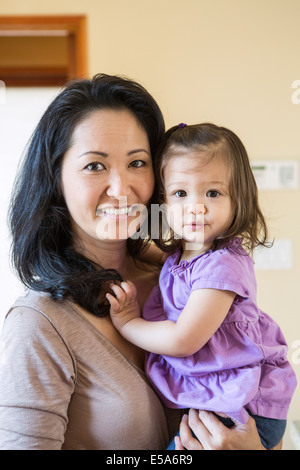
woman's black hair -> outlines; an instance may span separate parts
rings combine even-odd
[[[147,133],[153,159],[155,157],[163,139],[165,128],[162,114],[155,100],[140,84],[125,77],[99,74],[90,80],[86,79],[72,81],[63,89],[49,106],[42,117],[31,139],[22,165],[16,179],[9,210],[9,221],[12,237],[11,257],[13,266],[24,285],[30,289],[50,293],[53,299],[58,300],[68,299],[78,304],[97,316],[104,316],[108,314],[107,302],[100,300],[101,289],[109,280],[121,280],[120,274],[113,269],[104,269],[73,249],[73,236],[69,214],[61,190],[61,165],[64,154],[70,148],[72,136],[76,126],[92,112],[103,109],[119,110],[124,109],[131,111]],[[134,256],[140,253],[146,241],[139,238],[135,240],[129,239],[127,245],[129,253]]]

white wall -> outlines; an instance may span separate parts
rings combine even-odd
[[[9,307],[14,301],[19,294],[23,292],[23,288],[10,267],[8,256],[10,244],[9,233],[7,225],[7,213],[12,186],[20,159],[26,145],[39,119],[50,102],[59,90],[55,88],[10,88],[6,90],[4,103],[0,102],[0,159],[1,163],[0,176],[0,296],[1,300],[0,317],[0,329],[6,312]]]

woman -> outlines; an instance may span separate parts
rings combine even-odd
[[[99,75],[93,79],[74,82],[62,91],[45,112],[33,136],[17,181],[10,209],[10,222],[13,239],[12,252],[13,262],[21,280],[29,290],[25,297],[18,299],[6,317],[2,333],[5,355],[0,368],[0,449],[164,449],[168,443],[169,431],[178,421],[177,411],[167,419],[161,404],[144,377],[142,352],[124,340],[112,326],[105,297],[110,281],[128,279],[136,284],[141,307],[157,281],[158,269],[152,261],[153,255],[146,239],[131,236],[139,229],[140,218],[136,216],[136,207],[149,205],[154,188],[152,162],[163,140],[164,124],[160,110],[151,96],[137,83],[118,77]],[[185,417],[182,423],[182,443],[178,442],[178,448],[207,448],[202,437],[202,445],[191,436]],[[243,431],[250,448],[259,447],[259,437],[251,422]],[[234,448],[245,448],[237,427],[227,439]],[[213,428],[208,426],[211,437],[209,447],[222,439],[223,428],[218,427],[214,436]],[[203,421],[191,413],[195,435],[203,433]]]

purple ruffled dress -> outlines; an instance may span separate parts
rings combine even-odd
[[[296,385],[296,377],[287,357],[287,345],[279,326],[266,314],[256,306],[256,284],[253,261],[241,246],[241,240],[235,239],[226,246],[216,251],[210,250],[188,262],[184,261],[179,262],[181,252],[179,251],[167,258],[160,275],[159,287],[154,288],[144,307],[143,316],[147,321],[176,320],[187,303],[191,290],[209,288],[233,291],[237,295],[223,323],[207,343],[195,354],[182,358],[146,353],[146,373],[151,383],[165,405],[171,408],[191,408],[222,412],[242,423],[248,422],[248,408],[253,414],[276,419],[286,419],[288,410]]]

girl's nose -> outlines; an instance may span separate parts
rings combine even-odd
[[[192,203],[194,204],[189,204],[187,210],[190,213],[196,215],[204,214],[206,213],[206,209],[205,204],[201,203]]]
[[[109,197],[118,199],[122,197],[126,197],[129,196],[130,192],[130,184],[129,180],[127,176],[118,171],[114,172],[113,172],[109,175],[109,179],[107,188],[106,192]]]

